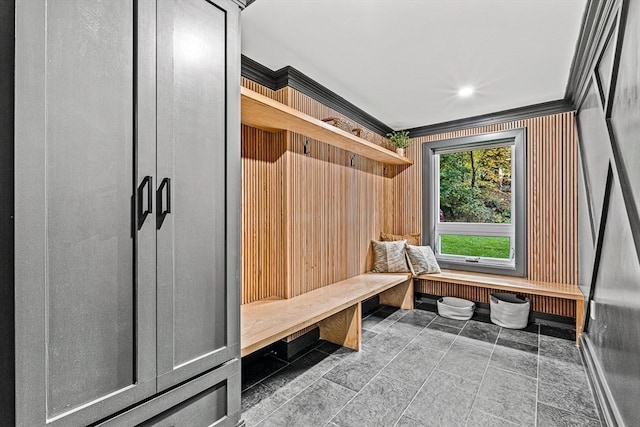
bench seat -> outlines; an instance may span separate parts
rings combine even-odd
[[[442,270],[441,273],[419,275],[414,277],[417,279],[435,281],[504,291],[508,291],[525,294],[546,296],[556,298],[571,300],[575,301],[576,325],[576,343],[578,343],[579,337],[582,332],[584,317],[584,297],[581,291],[577,285],[545,282],[530,280],[518,277],[513,277],[490,274],[449,270]]]
[[[361,332],[361,302],[380,293],[380,303],[407,309],[413,309],[414,293],[412,277],[409,273],[366,273],[328,285],[292,298],[284,299],[275,297],[241,305],[241,356],[244,356],[307,327],[318,324],[321,338],[356,350],[360,350]]]

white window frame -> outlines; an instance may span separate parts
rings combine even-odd
[[[513,130],[440,141],[425,144],[423,148],[423,191],[425,191],[423,202],[424,239],[433,247],[437,260],[442,267],[452,269],[475,271],[517,276],[525,276],[526,252],[526,211],[525,207],[526,197],[526,142],[524,129]],[[511,224],[501,224],[441,222],[439,218],[440,206],[440,155],[450,153],[500,147],[511,146]],[[510,255],[508,259],[484,257],[473,257],[441,253],[440,237],[444,234],[508,237],[510,242]]]

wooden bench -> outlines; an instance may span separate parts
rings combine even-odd
[[[579,341],[579,337],[582,332],[584,319],[584,297],[581,291],[577,285],[555,283],[535,281],[517,277],[502,276],[490,274],[468,272],[449,270],[442,270],[442,273],[418,275],[414,278],[418,279],[464,285],[468,286],[485,288],[494,290],[507,291],[532,295],[538,295],[570,300],[575,301],[576,341],[577,345]]]
[[[413,281],[410,273],[367,273],[334,283],[289,299],[271,298],[241,305],[241,356],[244,356],[290,335],[309,326],[318,324],[320,331],[320,338],[358,351],[361,343],[361,302],[378,294],[381,304],[407,309],[413,309],[414,295]]]

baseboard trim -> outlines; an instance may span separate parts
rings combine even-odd
[[[594,395],[597,408],[603,425],[609,427],[624,427],[625,425],[614,401],[599,362],[588,334],[582,334],[580,340],[580,350],[586,369],[588,379]]]

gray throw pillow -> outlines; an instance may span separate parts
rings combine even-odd
[[[405,255],[405,250],[406,240],[386,242],[374,241],[372,242],[374,261],[374,272],[380,273],[409,272]]]
[[[436,273],[440,273],[441,271],[434,254],[430,246],[418,246],[406,245],[406,250],[410,268],[413,275]]]

